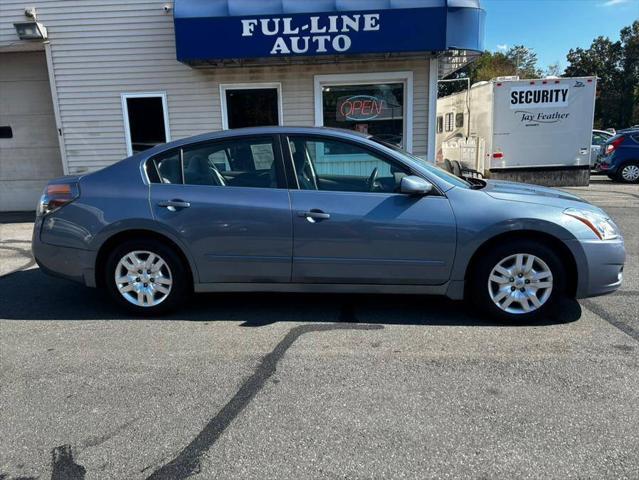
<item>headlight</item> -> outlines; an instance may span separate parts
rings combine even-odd
[[[620,235],[618,228],[609,218],[601,214],[592,211],[569,208],[564,211],[565,214],[579,220],[591,229],[600,240],[611,240],[619,237]]]

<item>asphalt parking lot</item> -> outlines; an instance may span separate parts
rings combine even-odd
[[[219,294],[197,296],[180,312],[158,320],[130,319],[117,310],[97,291],[46,276],[35,267],[29,253],[31,225],[19,219],[0,225],[0,406],[0,480],[31,479],[334,478],[639,478],[639,188],[595,178],[590,187],[568,189],[605,208],[618,222],[626,238],[628,255],[623,288],[612,296],[565,303],[560,319],[532,325],[499,324],[469,313],[462,304],[436,298],[397,296]]]

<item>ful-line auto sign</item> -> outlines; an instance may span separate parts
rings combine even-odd
[[[178,61],[261,58],[292,56],[308,56],[431,51],[444,50],[446,46],[446,8],[418,8],[295,14],[252,16],[195,17],[175,18],[176,46]]]
[[[374,32],[380,30],[380,13],[369,13],[367,14],[337,15],[329,15],[325,18],[314,16],[298,19],[291,17],[252,19],[242,19],[242,37],[251,37],[258,35],[273,38],[273,45],[270,51],[270,55],[303,54],[313,53],[318,54],[326,53],[331,49],[336,52],[341,53],[347,52],[352,47],[352,41],[349,34],[353,32]]]

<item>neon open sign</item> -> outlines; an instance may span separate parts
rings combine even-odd
[[[357,95],[355,96],[339,98],[337,104],[337,121],[344,121],[349,120],[354,121],[364,121],[376,119],[392,117],[392,108],[388,108],[388,105],[385,99],[367,95]]]

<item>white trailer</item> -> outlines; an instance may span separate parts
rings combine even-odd
[[[589,180],[590,157],[596,88],[596,77],[574,77],[525,80],[503,78],[476,84],[469,90],[438,99],[437,106],[437,162],[459,160],[464,166],[481,171],[487,176],[552,185],[587,185]]]

